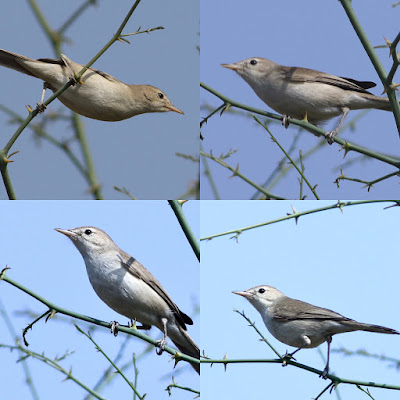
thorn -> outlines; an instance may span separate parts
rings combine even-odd
[[[12,269],[6,265],[7,266],[3,269],[2,270],[0,273],[0,280],[2,280],[7,270]]]
[[[51,311],[46,318],[45,321],[47,323],[49,319],[53,318],[54,316],[57,312],[56,310],[52,309]]]
[[[231,105],[228,103],[224,103],[227,105],[221,110],[220,115],[221,117],[223,113],[229,110],[229,109]]]
[[[346,140],[344,145],[342,145],[342,149],[344,149],[345,153],[344,152],[344,157],[342,158],[345,158],[348,152],[351,150],[348,142]]]
[[[227,370],[227,363],[224,363],[224,369],[226,373]],[[227,360],[227,354],[225,354],[223,358],[223,360]]]
[[[16,151],[3,158],[3,162],[7,164],[15,161],[9,159],[11,158],[11,157],[16,154],[20,152],[18,151]]]
[[[239,171],[239,163],[238,163],[236,168],[232,175],[231,174],[230,178],[237,176],[237,175]]]
[[[392,42],[388,40],[388,39],[384,37],[384,39],[387,45],[390,46],[391,46]]]

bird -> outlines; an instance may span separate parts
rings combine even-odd
[[[0,65],[34,77],[44,81],[44,87],[42,98],[37,108],[40,113],[46,108],[43,103],[46,88],[50,88],[54,93],[72,79],[73,84],[57,97],[66,107],[79,114],[89,118],[104,121],[121,121],[143,113],[165,112],[172,111],[180,114],[184,113],[173,105],[165,93],[156,87],[149,85],[128,85],[108,74],[89,67],[78,82],[74,76],[81,71],[84,66],[71,60],[66,55],[61,55],[60,59],[43,58],[36,60],[8,51],[0,49]]]
[[[200,353],[199,348],[188,334],[186,325],[193,325],[192,319],[178,308],[157,279],[138,261],[133,257],[119,248],[107,233],[98,228],[90,226],[84,226],[71,229],[54,229],[69,238],[79,251],[84,259],[89,280],[94,290],[101,300],[118,313],[132,320],[137,321],[142,324],[139,329],[149,329],[155,325],[163,334],[163,338],[156,343],[160,350],[156,354],[161,354],[167,342],[167,335],[181,352],[192,357],[199,359]],[[200,374],[200,363],[192,363],[193,368]],[[117,325],[113,321],[111,327],[113,333]]]
[[[330,345],[332,341],[332,336],[336,334],[355,331],[364,331],[391,334],[400,334],[399,332],[393,329],[382,326],[365,323],[361,323],[346,317],[329,309],[323,308],[298,300],[287,297],[280,291],[274,287],[266,285],[261,285],[242,291],[234,291],[233,293],[241,296],[247,299],[256,309],[260,314],[269,332],[279,341],[290,346],[298,348],[290,354],[286,353],[285,357],[291,357],[302,348],[314,348],[326,342],[328,346],[327,357],[327,363],[321,375],[325,379],[329,371],[329,367]]]
[[[289,118],[295,118],[301,120],[305,119],[312,124],[318,126],[335,117],[341,116],[339,123],[326,137],[328,143],[332,145],[333,141],[350,110],[367,109],[378,109],[388,111],[393,111],[388,98],[376,96],[366,90],[376,86],[375,82],[365,81],[359,81],[349,78],[339,77],[308,68],[284,66],[267,59],[259,57],[253,57],[234,63],[220,65],[223,67],[234,71],[246,81],[261,100],[274,110],[283,116],[282,124],[287,128],[289,124]]]

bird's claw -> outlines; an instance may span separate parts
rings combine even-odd
[[[321,378],[326,380],[329,377],[327,377],[329,370],[326,366],[325,369],[323,371],[321,375],[318,376],[321,377]]]
[[[157,355],[161,355],[164,351],[165,345],[167,344],[167,340],[164,338],[159,340],[157,340],[155,345],[156,347],[156,351]]]
[[[287,129],[289,127],[290,121],[290,116],[286,115],[283,115],[282,121],[282,125]]]
[[[36,108],[38,112],[38,113],[42,113],[46,110],[47,106],[42,102],[38,102],[40,103],[37,103],[37,107]]]
[[[333,138],[336,136],[337,132],[335,131],[331,131],[327,133],[325,137],[328,144],[331,145],[332,145],[334,141]]]
[[[111,321],[110,324],[110,330],[112,334],[116,337],[118,334],[118,329],[119,323],[116,321]]]
[[[291,359],[295,361],[296,360],[293,356],[294,353],[288,353],[288,351],[286,351],[286,353],[281,357],[284,359],[290,360]]]

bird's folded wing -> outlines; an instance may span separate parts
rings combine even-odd
[[[287,321],[303,319],[334,320],[340,321],[347,320],[351,320],[331,310],[319,307],[314,306],[308,303],[303,302],[295,299],[286,298],[284,302],[278,302],[275,306],[273,311],[274,319],[281,321]]]
[[[171,310],[174,314],[178,322],[183,329],[186,330],[185,324],[193,325],[193,322],[191,318],[180,310],[177,305],[173,302],[167,293],[155,277],[139,262],[134,258],[126,253],[121,254],[121,260],[122,264],[127,270],[130,273],[137,278],[142,280],[152,288],[167,304]]]
[[[294,68],[288,67],[285,72],[285,78],[292,82],[307,83],[305,82],[317,83],[321,83],[339,87],[345,90],[350,90],[365,93],[370,93],[366,90],[377,85],[374,82],[366,81],[359,81],[349,78],[339,77],[321,72],[313,70],[303,68],[293,67]]]
[[[85,76],[88,72],[88,71],[96,74],[112,82],[121,82],[116,78],[102,71],[92,68],[88,68],[86,72],[85,71]],[[56,64],[64,66],[66,66],[64,61],[61,59],[42,58],[37,60],[38,61],[52,64]],[[73,63],[75,64],[74,71],[75,73],[79,73],[79,72],[84,66],[79,64]]]

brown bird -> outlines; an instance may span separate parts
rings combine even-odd
[[[183,114],[181,110],[174,106],[163,91],[153,86],[147,85],[128,85],[108,74],[90,67],[83,75],[80,82],[76,82],[75,76],[84,66],[74,62],[64,55],[59,59],[41,59],[35,60],[24,56],[0,49],[0,65],[37,78],[44,81],[44,88],[41,101],[38,105],[39,112],[45,111],[43,103],[46,87],[55,92],[72,79],[75,83],[64,91],[58,98],[63,104],[78,114],[94,119],[104,121],[120,121],[143,113],[164,112],[172,111]]]
[[[336,128],[328,133],[327,140],[329,144],[333,144],[333,138],[338,132],[343,122],[350,110],[369,109],[378,109],[388,111],[392,110],[388,98],[376,96],[366,90],[377,85],[370,81],[363,82],[348,78],[339,77],[311,69],[283,66],[264,58],[255,57],[231,64],[222,64],[222,67],[233,70],[247,82],[262,101],[278,113],[283,115],[283,124],[288,128],[290,117],[301,120],[306,117],[309,122],[315,125],[320,125],[333,117],[342,116]]]

